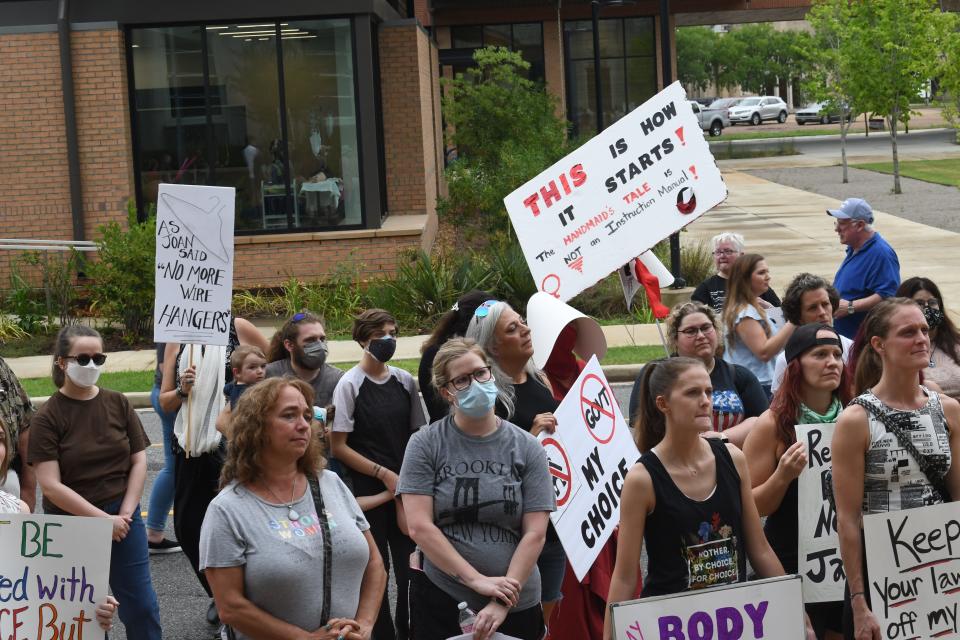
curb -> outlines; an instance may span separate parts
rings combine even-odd
[[[602,366],[606,379],[611,383],[623,383],[627,382],[632,383],[638,376],[643,364],[614,365]],[[151,392],[126,392],[125,395],[134,409],[152,409],[151,398]],[[35,397],[31,399],[38,409],[49,399],[49,395],[44,397]]]

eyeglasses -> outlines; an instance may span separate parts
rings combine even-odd
[[[87,366],[92,360],[96,366],[102,366],[105,362],[107,357],[106,354],[98,353],[93,355],[85,354],[81,354],[74,356],[63,356],[64,359],[73,359],[81,366]]]
[[[482,318],[486,317],[489,313],[491,307],[499,302],[498,300],[488,300],[483,303],[477,307],[474,313],[474,317]]]
[[[938,299],[934,298],[932,298],[925,300],[914,300],[915,303],[922,308],[940,309],[940,303]]]
[[[722,249],[713,251],[713,256],[730,256],[737,255],[741,252],[731,249]]]
[[[712,323],[706,323],[702,325],[694,327],[688,327],[677,332],[689,337],[692,338],[702,333],[705,337],[715,330]]]
[[[491,380],[492,376],[491,366],[476,369],[472,373],[460,376],[450,380],[448,384],[452,385],[455,390],[459,391],[468,388],[474,380],[481,383]]]

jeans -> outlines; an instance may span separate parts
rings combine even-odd
[[[175,423],[177,412],[169,413],[162,410],[159,403],[160,388],[155,385],[151,393],[151,403],[161,421],[163,442],[164,460],[163,467],[156,476],[150,495],[146,523],[146,527],[153,531],[164,531],[168,514],[173,504],[174,498],[174,472],[175,464],[172,444]]]
[[[136,506],[127,536],[119,542],[112,542],[109,576],[110,588],[119,603],[118,615],[125,627],[127,637],[131,640],[162,640],[158,599],[152,583],[145,527],[140,515],[140,505]],[[113,515],[118,513],[122,500],[117,500],[102,507],[106,513]]]
[[[566,555],[559,540],[547,540],[538,558],[537,563],[541,578],[541,602],[546,603],[556,602],[562,599],[561,587],[567,563]]]

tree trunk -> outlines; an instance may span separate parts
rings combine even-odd
[[[897,141],[897,118],[898,112],[895,108],[893,112],[888,118],[888,122],[890,129],[890,133],[892,149],[894,180],[894,194],[902,194],[901,188],[899,163]]]

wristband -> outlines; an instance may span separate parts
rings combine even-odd
[[[854,306],[854,301],[850,300],[852,301],[848,301],[847,311],[849,315],[852,315],[856,313],[855,304]]]
[[[858,597],[856,596],[864,597],[865,600],[865,592],[863,591],[859,591],[861,592],[856,592],[851,594],[850,597],[850,601],[852,602],[854,598]]]
[[[178,385],[176,389],[177,396],[181,398],[186,398],[189,396],[189,392],[184,392],[181,386]]]

